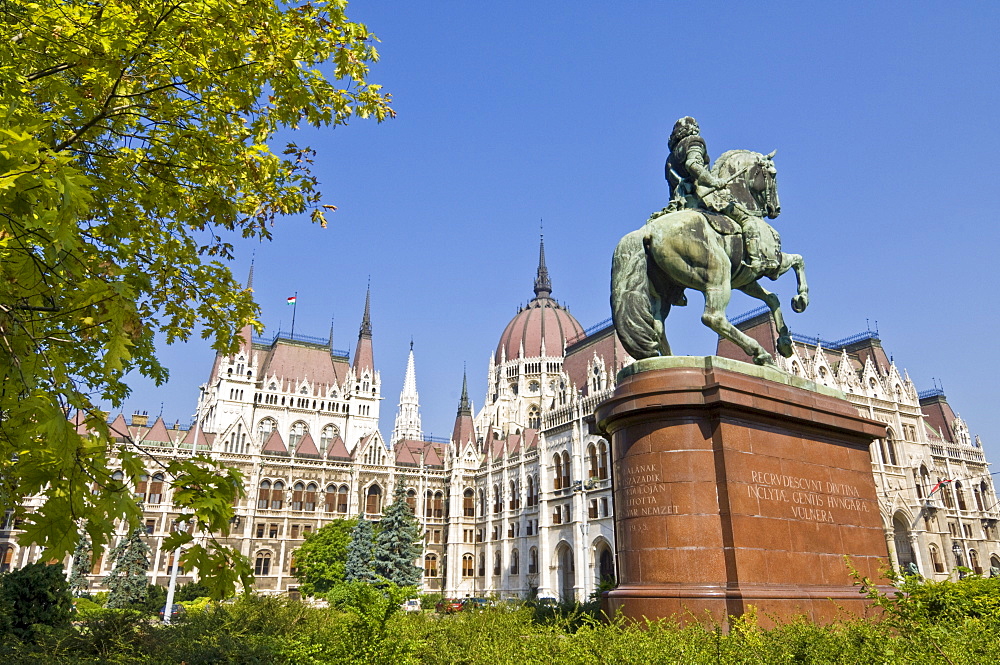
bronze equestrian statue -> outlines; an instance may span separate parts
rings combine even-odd
[[[794,311],[803,312],[808,304],[808,289],[801,255],[782,253],[779,235],[763,218],[775,219],[780,212],[773,156],[742,150],[729,151],[720,156],[710,170],[706,146],[695,119],[686,117],[677,121],[668,143],[670,150],[665,169],[671,192],[670,205],[651,216],[642,229],[627,234],[618,244],[613,257],[611,303],[615,328],[627,352],[637,359],[672,354],[662,324],[672,305],[686,305],[685,289],[689,288],[704,292],[705,306],[701,321],[715,332],[739,345],[758,365],[774,365],[773,358],[761,345],[731,324],[724,314],[734,288],[763,301],[770,310],[778,331],[777,350],[787,358],[793,353],[791,339],[776,296],[757,283],[762,276],[773,280],[793,268],[799,285],[791,304]]]

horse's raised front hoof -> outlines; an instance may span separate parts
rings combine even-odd
[[[794,312],[799,313],[804,312],[808,305],[808,296],[804,294],[793,297],[791,301],[791,306]]]
[[[792,339],[788,336],[780,336],[777,341],[777,350],[783,357],[788,358],[793,355]]]
[[[754,364],[762,366],[776,366],[772,356],[765,351],[762,351],[754,357]]]

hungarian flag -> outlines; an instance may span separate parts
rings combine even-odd
[[[948,483],[954,482],[952,479],[946,479],[938,482],[932,489],[929,494],[930,497],[943,486]]]
[[[287,297],[287,304],[290,305],[294,305],[296,302],[297,296]]]

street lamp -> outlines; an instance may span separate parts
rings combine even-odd
[[[958,567],[963,567],[962,549],[958,542],[953,542],[952,551],[956,558],[956,562]],[[958,573],[960,579],[965,578],[963,573],[960,569]]]

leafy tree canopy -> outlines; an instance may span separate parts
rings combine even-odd
[[[344,519],[331,522],[308,536],[303,544],[294,553],[300,584],[300,591],[307,595],[324,595],[336,584],[344,580],[348,551],[352,533],[358,522],[354,519]]]
[[[56,628],[68,626],[73,610],[72,596],[60,565],[49,565],[37,562],[16,570],[0,575],[0,634],[10,632],[22,638],[30,637],[33,624],[40,624]]]
[[[236,332],[258,315],[251,293],[239,285],[228,268],[236,238],[267,239],[278,216],[304,213],[322,225],[326,209],[310,167],[313,151],[293,144],[273,152],[274,133],[282,127],[340,125],[355,116],[382,120],[393,115],[388,95],[365,79],[377,53],[367,27],[347,20],[344,0],[283,3],[270,0],[38,0],[7,0],[0,5],[0,374],[0,510],[16,508],[26,519],[23,540],[43,545],[46,558],[61,558],[76,546],[79,520],[97,552],[103,549],[117,519],[136,524],[140,512],[128,489],[146,469],[143,453],[122,432],[112,436],[98,403],[119,407],[129,391],[122,378],[132,369],[161,383],[168,373],[156,358],[153,335],[162,334],[169,343],[185,340],[197,329],[220,352],[233,352],[239,343]],[[202,534],[227,534],[232,503],[243,487],[239,475],[199,457],[167,466],[177,505],[187,510]],[[215,541],[209,548],[178,532],[167,547],[186,545],[183,564],[198,570],[217,596],[250,578],[248,561]],[[25,516],[22,500],[45,491],[44,505]],[[111,470],[121,465],[126,481],[112,480]],[[77,422],[67,422],[66,413],[80,413]]]

